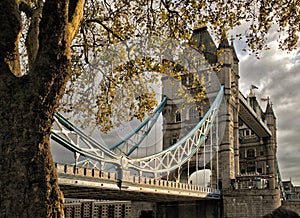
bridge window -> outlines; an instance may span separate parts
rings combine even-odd
[[[189,110],[189,120],[191,120],[199,118],[199,112],[196,107],[191,107]]]
[[[238,121],[238,125],[241,126],[243,126],[243,122],[240,118]]]
[[[181,81],[184,86],[191,86],[194,80],[193,74],[189,73],[190,74],[181,75]]]
[[[175,115],[175,122],[181,122],[181,113],[179,112],[178,111]]]
[[[245,136],[251,135],[251,133],[249,129],[245,130]]]
[[[176,138],[172,138],[171,143],[171,145],[177,144],[175,143],[179,140]]]
[[[244,135],[244,131],[243,130],[239,130],[239,136],[243,137]]]
[[[255,172],[255,166],[251,166],[247,167],[247,172],[250,173]]]
[[[211,74],[210,73],[205,76],[203,76],[204,78],[205,84],[210,84],[211,82]]]
[[[173,144],[177,143],[179,136],[176,134],[174,134],[171,138],[171,145],[175,145]]]
[[[255,150],[253,149],[248,149],[247,151],[247,155],[248,159],[250,157],[255,157]]]
[[[187,80],[188,82],[187,77],[186,75],[182,75],[181,77],[181,81],[184,86],[187,85]]]
[[[248,173],[252,173],[256,171],[256,165],[255,161],[248,161],[247,166],[247,171]],[[252,148],[251,150],[253,150]]]

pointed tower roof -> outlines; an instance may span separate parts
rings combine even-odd
[[[234,46],[233,39],[232,40],[231,46],[233,53],[232,51],[233,57],[233,59],[238,62],[239,62],[239,59],[238,59],[236,51]]]
[[[238,62],[239,62],[239,60],[237,56],[235,48],[233,44],[233,39],[231,39],[232,41],[230,46],[230,44],[227,38],[224,38],[219,45],[218,49],[227,48],[231,48],[232,50],[233,59]]]
[[[193,45],[201,51],[202,51],[207,61],[212,65],[216,63],[217,63],[217,57],[216,53],[217,49],[215,44],[212,38],[207,29],[207,27],[200,27],[202,28],[195,29],[193,32],[190,42]]]
[[[219,49],[224,48],[230,48],[230,46],[227,38],[223,38],[225,39],[222,39],[220,44],[219,45]]]
[[[273,110],[272,103],[271,103],[268,101],[266,108],[265,114],[273,115],[275,117],[274,111]]]

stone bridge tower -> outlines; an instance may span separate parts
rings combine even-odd
[[[276,131],[276,118],[269,102],[264,113],[258,103],[254,94],[252,92],[246,99],[239,91],[239,62],[233,45],[229,43],[227,39],[223,40],[217,48],[206,27],[194,31],[191,40],[191,44],[198,48],[210,65],[214,67],[221,63],[222,65],[221,70],[216,73],[220,83],[225,86],[224,97],[226,104],[225,114],[221,114],[220,120],[225,127],[224,134],[219,140],[221,141],[219,149],[219,173],[217,176],[216,167],[212,167],[213,175],[218,178],[218,187],[224,189],[234,188],[234,183],[245,173],[257,173],[266,177],[268,181],[268,188],[273,189],[278,187],[277,181],[277,165],[276,152],[277,148]],[[193,115],[194,108],[188,105],[184,110],[178,111],[178,105],[185,102],[175,94],[179,86],[185,85],[187,80],[185,77],[182,82],[171,85],[169,80],[162,79],[163,87],[163,94],[167,92],[169,98],[163,112],[164,120],[164,130],[163,147],[166,148],[173,144],[180,138],[186,134],[201,118],[205,113],[208,108],[203,107],[201,111]],[[257,123],[261,122],[266,126],[267,130],[257,129],[253,123],[255,118]],[[251,161],[246,153],[252,151],[255,146],[254,153],[258,161]],[[245,110],[251,110],[247,116],[251,114],[252,118],[246,122],[245,114]],[[258,131],[270,131],[271,135],[262,134]],[[243,104],[243,111],[241,111],[241,100],[247,102]],[[244,131],[252,133],[251,136],[245,136]],[[239,126],[244,120],[248,126]],[[250,137],[252,142],[248,143]]]
[[[223,217],[261,217],[280,206],[280,193],[278,185],[277,163],[276,154],[277,148],[276,125],[276,118],[271,104],[268,102],[265,112],[262,110],[256,99],[255,94],[250,92],[247,98],[242,95],[239,90],[239,61],[232,43],[231,45],[226,38],[217,47],[211,37],[206,27],[194,31],[191,40],[191,44],[195,46],[205,57],[210,66],[215,67],[222,62],[221,70],[217,72],[217,76],[221,84],[224,85],[224,100],[226,103],[226,108],[223,113],[219,116],[219,120],[224,124],[224,133],[220,141],[218,156],[219,168],[214,165],[209,168],[212,170],[212,187],[222,189],[223,203]],[[163,112],[164,119],[163,124],[164,128],[163,143],[164,148],[168,147],[173,144],[181,137],[185,135],[191,126],[195,126],[208,109],[204,107],[198,114],[192,116],[193,107],[186,107],[186,109],[179,112],[177,105],[184,101],[175,95],[178,86],[185,85],[179,83],[174,86],[170,86],[167,79],[162,81],[163,85],[163,93],[173,93],[172,97],[168,99],[167,103]],[[194,165],[193,170],[198,170]],[[194,156],[191,161],[195,160]]]
[[[210,66],[217,66],[220,61],[223,65],[220,72],[217,73],[220,82],[225,88],[226,114],[223,114],[221,119],[225,126],[225,132],[220,144],[219,157],[219,162],[221,163],[218,177],[216,174],[217,172],[215,164],[212,168],[214,185],[216,188],[218,183],[219,188],[229,188],[231,185],[231,181],[235,179],[236,172],[239,171],[238,157],[239,153],[238,134],[238,117],[239,103],[238,99],[239,81],[238,63],[239,61],[232,45],[230,45],[227,39],[221,42],[218,48],[216,46],[206,27],[204,27],[194,31],[191,40],[191,44],[197,48],[205,57]],[[208,108],[203,107],[201,111],[193,113],[195,111],[194,106],[187,106],[179,112],[178,107],[183,101],[180,97],[176,96],[177,88],[187,82],[187,78],[183,79],[181,84],[177,83],[170,85],[170,81],[165,78],[162,79],[163,89],[163,94],[167,95],[168,99],[167,103],[163,112],[164,120],[164,125],[163,148],[166,148],[175,143],[180,138],[186,134],[191,127],[194,127],[199,121],[205,113]],[[192,170],[198,169],[198,167],[190,166]],[[192,160],[193,164],[195,164],[195,156]],[[217,183],[216,178],[220,178]],[[217,53],[221,53],[218,57]]]

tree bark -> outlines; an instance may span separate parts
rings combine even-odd
[[[0,118],[1,122],[0,137],[0,217],[6,218],[23,217],[63,217],[63,196],[59,189],[57,176],[50,150],[50,136],[53,116],[56,111],[71,73],[70,68],[70,45],[80,22],[83,12],[84,0],[57,0],[45,1],[39,29],[38,52],[28,75],[20,77],[20,68],[16,67],[19,62],[17,46],[20,30],[20,14],[17,1],[9,0],[3,0],[0,4],[0,37],[5,40],[0,41]]]
[[[41,109],[40,101],[32,95],[33,83],[29,82],[28,77],[16,78],[9,77],[10,83],[8,86],[8,82],[2,80],[0,87],[1,99],[0,119],[2,122],[2,127],[0,131],[0,143],[1,147],[0,156],[0,170],[1,174],[0,187],[1,194],[0,201],[0,209],[1,207],[0,217],[63,217],[63,198],[58,186],[57,177],[50,150],[50,130],[51,116]],[[7,94],[3,96],[4,90]]]

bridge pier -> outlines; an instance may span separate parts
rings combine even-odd
[[[230,218],[242,217],[245,218],[254,218],[252,217],[261,218],[270,213],[281,205],[280,196],[280,191],[277,189],[246,189],[242,190],[222,190],[223,198],[223,205],[224,213],[223,217]]]
[[[132,201],[131,204],[131,218],[141,218],[139,217],[148,218],[156,218],[156,203],[150,202]]]
[[[184,217],[201,218],[205,217],[206,218],[217,218],[221,217],[220,200],[207,200],[203,201],[202,200],[198,201],[189,201],[181,202],[183,201],[171,202],[161,202],[156,204],[156,218],[180,218]]]

